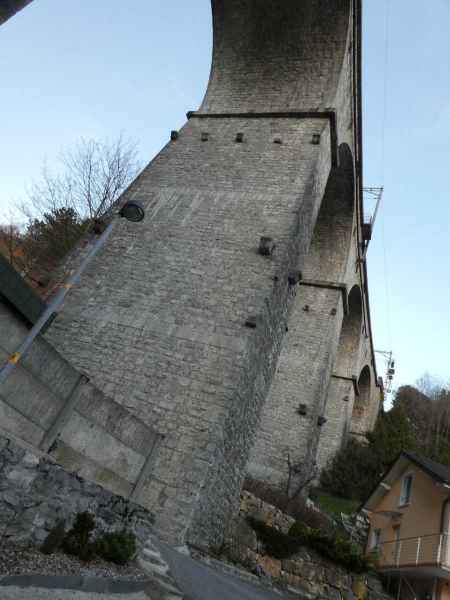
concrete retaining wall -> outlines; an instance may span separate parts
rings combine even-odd
[[[38,337],[28,352],[5,382],[0,387],[0,425],[2,429],[13,434],[27,443],[51,455],[67,469],[95,482],[116,493],[139,501],[140,491],[151,473],[151,461],[157,451],[159,436],[120,405],[108,398],[75,369],[42,337]],[[0,363],[4,362],[26,336],[28,327],[8,302],[0,302]]]

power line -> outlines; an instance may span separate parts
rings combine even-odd
[[[383,102],[382,124],[381,135],[381,180],[384,187],[385,180],[386,135],[388,103],[389,62],[390,54],[390,27],[391,5],[391,0],[386,0],[385,9],[385,34],[384,47]],[[389,284],[389,277],[386,236],[386,210],[382,210],[381,226],[382,234],[383,263],[384,273],[385,296],[386,312],[386,325],[389,345],[392,349],[392,337],[390,308],[391,302]]]
[[[385,17],[385,28],[384,51],[384,63],[383,86],[383,107],[381,129],[381,163],[380,167],[381,173],[381,181],[384,185],[385,169],[385,155],[386,135],[387,113],[388,87],[388,83],[390,40],[390,24],[391,0],[386,0]]]

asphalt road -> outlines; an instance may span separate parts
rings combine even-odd
[[[161,544],[160,549],[164,559],[168,562],[171,572],[179,587],[184,593],[187,600],[281,600],[293,597],[290,595],[283,595],[252,584],[232,575],[218,571],[208,565],[194,560],[187,556],[180,553],[173,549]],[[301,596],[296,596],[299,600]]]
[[[154,541],[163,558],[168,564],[172,575],[186,600],[285,600],[294,598],[291,594],[281,594],[246,581],[234,575],[220,571],[202,562],[197,561],[160,542]],[[0,582],[0,600],[158,600],[142,590],[142,583],[120,584],[111,580],[99,579],[83,580],[76,577],[31,577],[4,578],[9,580]],[[302,598],[296,595],[297,600]]]

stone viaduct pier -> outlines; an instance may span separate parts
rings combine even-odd
[[[31,3],[32,0],[0,0],[0,25],[2,24],[27,5]]]
[[[300,477],[308,477],[316,463],[323,466],[349,435],[363,436],[376,422],[382,394],[375,370],[371,332],[365,254],[371,231],[363,222],[361,118],[361,0],[212,0],[214,37],[212,70],[204,101],[130,187],[123,198],[138,200],[146,207],[146,220],[138,225],[120,224],[47,333],[47,339],[78,369],[88,374],[94,385],[164,437],[153,461],[152,475],[140,493],[139,502],[156,513],[158,528],[172,539],[202,543],[216,542],[236,507],[244,475],[279,485],[287,479],[286,455],[299,466]]]

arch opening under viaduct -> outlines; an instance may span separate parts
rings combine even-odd
[[[366,365],[362,369],[357,382],[358,394],[355,398],[352,411],[350,433],[356,436],[364,436],[370,426],[369,422],[371,411],[371,374],[370,367]]]
[[[351,408],[354,402],[355,392],[355,378],[361,342],[361,333],[363,316],[362,297],[359,285],[354,285],[348,296],[348,313],[344,315],[335,362],[328,392],[325,411],[327,421],[321,432],[318,455],[318,465],[320,470],[326,466],[330,460],[346,441],[351,427]]]

